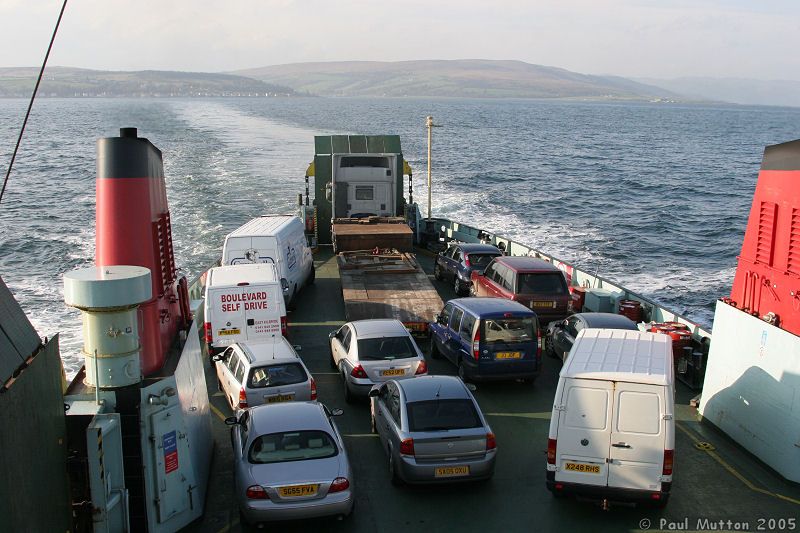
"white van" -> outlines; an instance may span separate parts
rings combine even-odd
[[[312,253],[306,241],[303,222],[298,216],[284,215],[267,215],[253,219],[226,236],[222,254],[221,265],[240,265],[254,263],[272,263],[276,265],[287,305],[293,300],[297,293],[304,285],[313,283],[315,276]]]
[[[672,481],[675,434],[674,417],[674,376],[670,336],[661,334],[623,330],[601,329],[584,329],[578,335],[560,373],[551,420],[547,453],[547,487],[554,495],[573,494],[603,501],[604,507],[610,501],[645,501],[664,506],[668,500]]]
[[[259,263],[245,265],[216,267],[209,270],[206,282],[205,297],[205,338],[211,355],[236,342],[265,340],[287,335],[286,310],[281,287],[275,265]]]

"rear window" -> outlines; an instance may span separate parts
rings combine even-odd
[[[307,374],[301,364],[297,363],[286,363],[254,368],[251,370],[248,385],[249,388],[261,388],[288,385],[305,382],[308,378]]]
[[[529,317],[527,318],[512,318],[484,319],[484,326],[485,333],[484,338],[484,342],[489,344],[496,343],[504,343],[531,342],[536,338],[534,328],[534,319]]]
[[[524,294],[557,295],[567,294],[567,290],[562,273],[524,273],[518,275],[517,294]]]
[[[468,399],[449,399],[445,400],[430,400],[407,403],[407,410],[410,432],[433,431],[481,427],[482,424],[472,401]]]
[[[339,453],[332,437],[323,431],[299,431],[276,433],[261,435],[254,440],[249,450],[248,457],[249,462],[253,464],[265,464],[324,458],[335,456]]]
[[[397,337],[386,337],[362,339],[358,339],[358,357],[360,361],[379,360],[389,360],[416,357],[417,353],[414,349],[410,338],[406,336],[399,336]]]
[[[484,268],[490,263],[493,258],[498,256],[498,254],[489,254],[472,253],[468,254],[469,265],[480,268]]]

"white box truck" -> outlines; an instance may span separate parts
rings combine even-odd
[[[312,253],[306,241],[303,222],[299,217],[290,215],[266,215],[251,220],[226,236],[222,254],[221,265],[240,265],[256,263],[273,263],[276,267],[287,306],[292,301],[303,286],[313,283],[315,276]]]
[[[556,496],[573,494],[602,501],[605,508],[610,501],[643,501],[665,506],[669,497],[672,480],[675,434],[674,407],[674,375],[670,337],[662,334],[622,330],[600,329],[584,329],[578,335],[560,373],[551,420],[547,453],[547,488]]]
[[[233,266],[221,266],[210,269],[207,276],[205,294],[205,338],[210,355],[220,352],[226,347],[236,342],[266,340],[278,336],[286,336],[288,332],[285,304],[277,272],[274,264],[256,263]]]

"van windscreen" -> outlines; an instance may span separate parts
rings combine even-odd
[[[567,289],[562,273],[523,273],[518,275],[517,292],[519,294],[556,295],[562,295],[567,293]]]
[[[533,318],[528,317],[526,318],[508,318],[484,319],[484,342],[488,344],[497,343],[506,343],[531,342],[536,338],[534,330],[534,322]]]

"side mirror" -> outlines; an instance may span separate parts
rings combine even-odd
[[[331,416],[337,417],[343,415],[344,411],[340,408],[335,408],[331,410]]]
[[[300,345],[292,345],[293,349],[296,351],[302,351],[302,346]]]
[[[224,421],[225,425],[231,426],[238,425],[238,419],[234,416],[230,416],[232,417],[227,417]]]
[[[333,330],[328,334],[329,340],[332,340],[335,336],[338,330]]]
[[[472,383],[465,383],[465,385],[470,392],[475,392],[477,389],[476,385]]]
[[[211,361],[214,362],[223,361],[224,359],[222,354],[216,354],[211,357]]]
[[[378,388],[373,388],[368,392],[369,397],[378,397],[380,394],[380,392]]]

